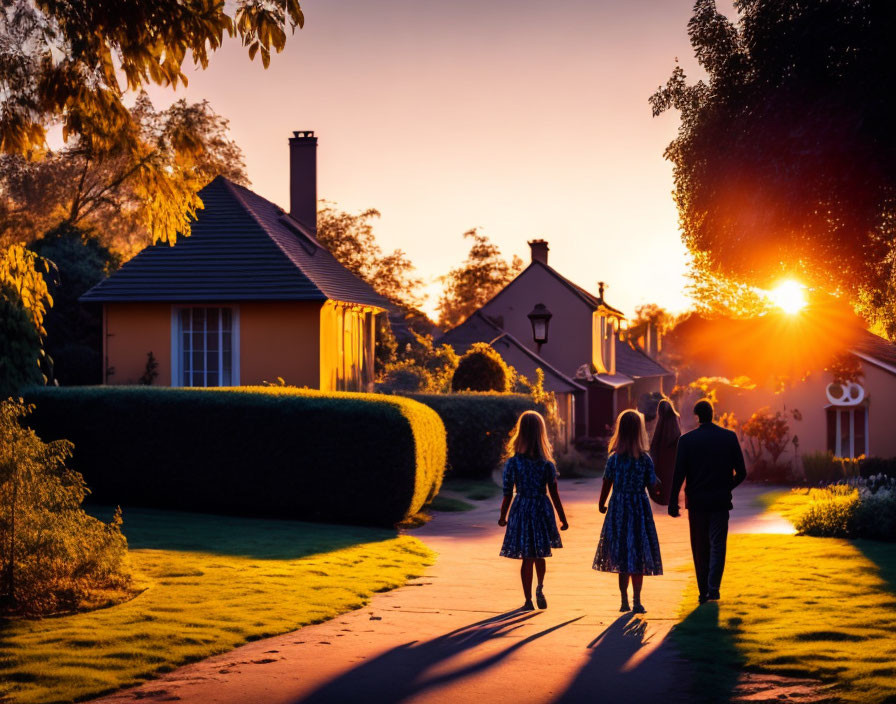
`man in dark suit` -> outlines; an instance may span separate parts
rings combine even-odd
[[[674,517],[680,516],[678,501],[680,491],[684,483],[689,521],[691,545],[698,585],[700,603],[720,599],[720,587],[725,561],[729,515],[732,505],[732,490],[746,478],[746,472],[743,454],[736,433],[713,423],[713,407],[709,401],[701,399],[693,409],[699,421],[699,427],[679,437],[668,514]]]

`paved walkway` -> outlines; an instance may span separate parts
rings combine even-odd
[[[536,612],[516,612],[522,601],[518,578],[518,562],[497,557],[503,529],[496,525],[499,499],[481,503],[475,511],[443,514],[413,533],[439,553],[438,560],[423,577],[398,590],[376,595],[368,607],[304,629],[247,645],[225,654],[182,668],[138,687],[98,700],[104,703],[176,700],[206,704],[316,704],[350,702],[459,703],[546,702],[686,702],[691,679],[687,665],[678,659],[666,636],[677,618],[684,588],[692,575],[686,517],[671,520],[662,509],[655,511],[666,575],[646,578],[643,601],[649,613],[644,617],[619,614],[616,576],[594,572],[591,565],[602,520],[596,506],[600,480],[566,480],[560,489],[571,527],[563,536],[565,547],[549,559],[545,591],[550,608]],[[744,486],[736,492],[737,510],[732,517],[732,530],[743,532],[781,532],[787,524],[760,518],[754,500],[760,490]]]

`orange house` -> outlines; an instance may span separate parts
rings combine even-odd
[[[316,239],[316,139],[312,132],[296,132],[290,140],[291,212],[220,176],[199,192],[204,205],[192,227],[192,234],[171,246],[163,244],[148,247],[81,298],[84,303],[103,305],[105,384],[136,384],[146,371],[149,352],[158,362],[156,384],[199,387],[253,385],[282,378],[288,384],[326,390],[368,390],[374,381],[375,317],[390,305],[365,282],[350,272]]]

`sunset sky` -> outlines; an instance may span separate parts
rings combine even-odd
[[[550,263],[567,277],[593,291],[599,278],[608,282],[607,300],[630,314],[639,303],[656,302],[678,311],[689,305],[683,292],[686,254],[678,232],[670,166],[661,155],[677,129],[675,114],[652,119],[647,97],[668,78],[677,56],[690,77],[698,75],[686,31],[693,0],[460,0],[450,3],[415,0],[303,0],[306,23],[266,71],[233,40],[214,56],[208,70],[192,73],[188,90],[153,90],[151,94],[158,107],[184,95],[191,100],[208,99],[215,110],[231,120],[232,136],[244,151],[253,190],[288,207],[288,138],[294,129],[314,129],[319,139],[319,195],[350,212],[374,206],[383,214],[375,229],[383,249],[405,249],[430,287],[427,309],[433,311],[438,295],[437,277],[463,261],[470,244],[461,234],[477,226],[508,254],[530,259],[526,240],[541,237],[550,241]]]

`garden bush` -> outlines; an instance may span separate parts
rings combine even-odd
[[[859,472],[862,477],[869,477],[881,475],[892,478],[896,478],[896,458],[867,457],[859,461]]]
[[[127,559],[127,544],[120,530],[121,520],[119,511],[108,524],[86,514],[80,505],[88,492],[82,476],[65,465],[71,453],[71,443],[61,439],[46,444],[31,430],[21,424],[31,409],[11,399],[0,402],[0,611],[7,614],[42,615],[107,603],[128,589],[131,581]]]
[[[453,477],[480,478],[488,477],[502,462],[508,437],[520,414],[528,409],[543,412],[543,408],[529,396],[513,394],[481,393],[461,393],[457,394],[409,394],[408,397],[428,406],[437,412],[445,426],[448,448],[448,474]]]
[[[896,479],[879,475],[874,477],[853,479],[809,491],[809,502],[804,512],[793,522],[800,533],[820,537],[841,537],[896,541]]]
[[[244,387],[232,389],[179,389],[138,387],[31,388],[25,396],[38,407],[29,422],[47,440],[65,437],[75,442],[73,464],[85,476],[96,501],[162,508],[345,523],[391,525],[416,512],[437,493],[444,472],[446,455],[445,430],[436,412],[407,398],[371,394],[327,393],[283,387]]]
[[[498,352],[486,343],[475,343],[460,359],[454,372],[451,385],[452,391],[505,392],[509,391],[513,380],[513,373]]]
[[[843,463],[830,452],[814,452],[804,454],[801,459],[806,482],[811,486],[818,486],[824,484],[829,484],[845,478]]]

